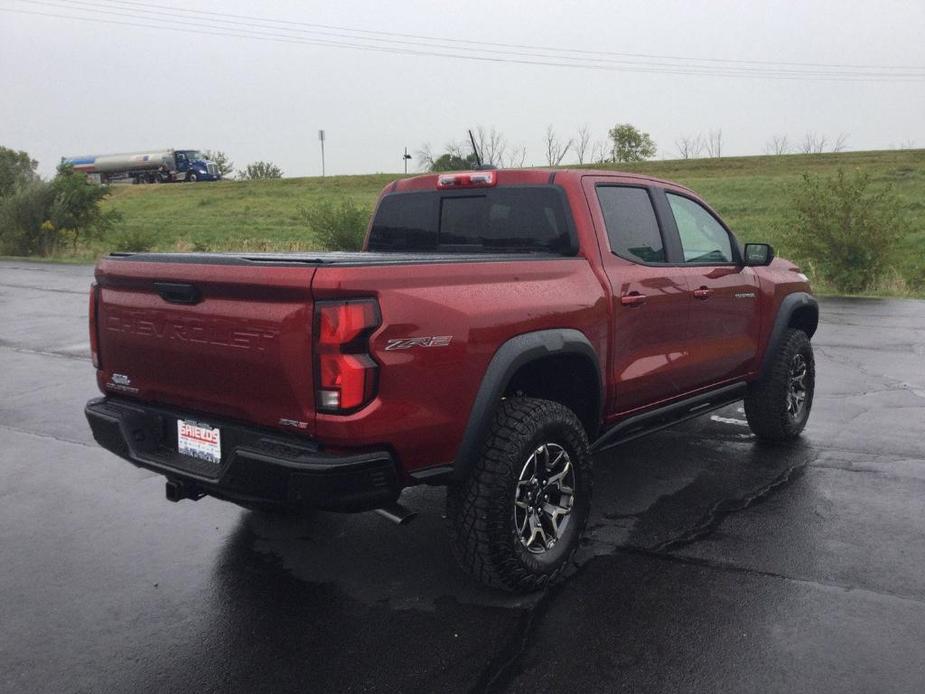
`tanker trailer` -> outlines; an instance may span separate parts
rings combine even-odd
[[[137,183],[152,183],[209,180],[221,180],[216,163],[206,160],[198,150],[181,150],[167,149],[161,150],[104,155],[92,155],[64,158],[63,163],[71,164],[75,171],[83,172],[92,180],[99,183],[106,183],[121,180]]]

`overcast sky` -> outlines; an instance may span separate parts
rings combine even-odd
[[[40,161],[40,172],[49,175],[61,156],[167,147],[225,150],[238,165],[260,159],[277,162],[288,176],[321,174],[317,129],[326,129],[327,173],[400,172],[402,147],[414,152],[426,141],[438,151],[445,142],[464,137],[466,128],[481,125],[498,127],[510,143],[527,147],[527,163],[544,164],[543,133],[550,123],[567,138],[587,122],[600,140],[616,122],[630,122],[652,134],[662,158],[676,158],[675,140],[681,135],[721,128],[729,155],[761,153],[771,134],[786,134],[795,142],[811,130],[830,139],[847,132],[849,149],[877,149],[910,144],[925,146],[925,81],[820,81],[803,74],[795,79],[664,74],[464,60],[457,58],[377,52],[303,43],[308,39],[358,43],[360,39],[306,33],[320,28],[282,22],[303,22],[355,29],[553,48],[731,60],[852,65],[912,66],[905,71],[925,76],[925,1],[782,2],[629,0],[543,3],[472,0],[457,2],[347,2],[195,0],[154,2],[0,0],[0,8],[190,29],[191,33],[0,11],[0,145],[26,150]],[[533,61],[572,62],[575,55],[621,61],[629,58],[572,53],[567,60],[524,58],[525,48],[495,47],[506,54],[487,53],[489,47],[451,43],[448,48],[425,49],[418,38],[355,34],[383,40],[367,45]],[[226,31],[291,37],[284,42],[204,34],[224,18]],[[684,62],[680,65],[759,68],[751,63]],[[279,20],[271,25],[229,16],[235,14]],[[815,70],[804,66],[763,66],[772,69]],[[160,23],[144,10],[161,12]],[[636,58],[650,65],[667,61]]]

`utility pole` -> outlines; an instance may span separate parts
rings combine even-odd
[[[404,167],[404,173],[407,174],[408,172],[408,162],[412,157],[408,152],[405,146],[403,155]]]
[[[325,175],[325,155],[324,150],[325,136],[325,132],[322,128],[318,132],[318,136],[320,143],[321,150],[322,172],[322,177],[326,176]]]

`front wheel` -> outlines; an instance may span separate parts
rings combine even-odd
[[[577,548],[589,514],[592,486],[592,465],[586,433],[574,413],[560,403],[530,398],[512,398],[502,401],[482,449],[480,458],[468,479],[448,489],[447,503],[454,555],[462,568],[487,586],[525,592],[543,588],[561,575]]]
[[[813,402],[815,379],[814,355],[809,338],[802,330],[788,329],[782,336],[777,353],[772,355],[767,374],[763,379],[750,385],[744,401],[746,417],[750,427],[757,437],[769,441],[786,441],[797,437],[806,425]]]
[[[193,183],[197,182],[198,178],[197,174],[193,172],[191,172],[187,174],[186,180],[189,182],[193,182]]]

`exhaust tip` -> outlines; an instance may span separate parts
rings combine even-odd
[[[394,503],[374,510],[376,513],[386,519],[400,526],[408,524],[417,517],[417,513],[397,503]]]

